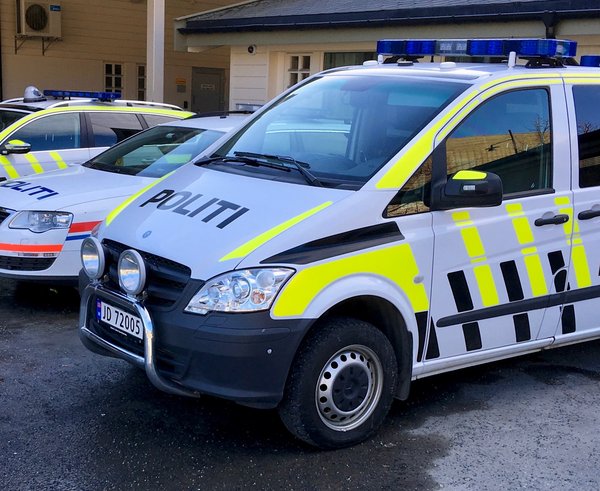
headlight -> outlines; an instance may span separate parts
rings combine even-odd
[[[82,265],[85,272],[90,279],[100,279],[104,273],[105,267],[105,259],[103,247],[98,239],[94,237],[89,237],[83,240],[80,253]]]
[[[294,270],[283,268],[264,268],[235,271],[218,276],[208,281],[194,296],[186,307],[184,311],[200,314],[205,314],[210,311],[239,312],[248,312],[268,309],[279,291],[287,279],[293,274]]]
[[[73,217],[72,213],[52,211],[21,211],[13,218],[9,225],[9,228],[16,229],[27,229],[33,232],[39,233],[54,229],[67,229],[70,227]]]
[[[135,295],[141,293],[145,285],[146,279],[146,273],[145,264],[140,253],[134,250],[129,249],[121,253],[118,263],[118,273],[119,283],[122,289],[128,294]]]

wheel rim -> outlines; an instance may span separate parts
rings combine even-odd
[[[378,404],[381,396],[383,383],[383,369],[379,358],[374,351],[364,345],[352,345],[342,349],[333,355],[324,366],[317,381],[316,392],[316,401],[318,414],[325,425],[334,430],[341,431],[349,431],[359,426],[372,415]]]

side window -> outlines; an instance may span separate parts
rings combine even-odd
[[[579,159],[579,186],[582,188],[596,186],[600,185],[600,85],[591,85],[587,86],[577,86],[573,87],[573,92],[575,104],[578,139]]]
[[[10,135],[9,140],[17,139],[30,144],[32,151],[38,151],[60,149],[75,149],[81,147],[81,138],[80,117],[79,113],[73,112],[41,117],[26,124]]]
[[[136,133],[142,130],[142,126],[136,114],[130,113],[108,112],[90,112],[88,114],[91,125],[94,138],[94,142],[93,146],[98,147],[111,146]]]
[[[178,119],[172,116],[162,115],[148,114],[144,114],[143,116],[149,128],[159,124],[169,122]]]
[[[425,212],[429,211],[428,201],[430,189],[432,169],[432,158],[431,155],[411,177],[396,195],[386,208],[383,214],[384,218],[391,218]]]
[[[461,170],[469,169],[493,172],[502,179],[504,194],[521,193],[552,188],[552,133],[549,106],[549,93],[544,89],[528,89],[509,92],[497,96],[482,104],[461,123],[446,140],[446,151],[447,173],[451,175]]]
[[[27,112],[6,110],[0,110],[0,131],[6,128],[16,121],[28,114]]]

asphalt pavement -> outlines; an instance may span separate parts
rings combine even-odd
[[[396,401],[383,428],[374,438],[354,447],[336,451],[317,451],[295,440],[285,430],[274,411],[255,410],[207,397],[195,400],[162,394],[152,387],[142,372],[122,361],[101,357],[85,350],[77,336],[78,296],[75,290],[0,280],[0,490],[199,490],[218,489],[329,490],[348,489],[467,490],[546,489],[599,490],[600,444],[600,341],[577,345],[416,381],[408,402]]]

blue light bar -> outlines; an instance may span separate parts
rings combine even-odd
[[[585,55],[581,56],[580,66],[593,67],[600,67],[600,55]]]
[[[416,57],[434,55],[469,56],[507,57],[512,50],[518,55],[526,57],[543,57],[558,58],[575,56],[577,43],[574,41],[550,39],[454,39],[432,40],[398,40],[388,39],[377,41],[377,53],[383,55],[391,55],[407,57]]]
[[[109,101],[121,98],[121,94],[114,92],[106,92],[84,91],[58,90],[44,90],[44,95],[53,97],[58,98],[64,98],[77,97],[86,98],[97,99],[101,101]]]

